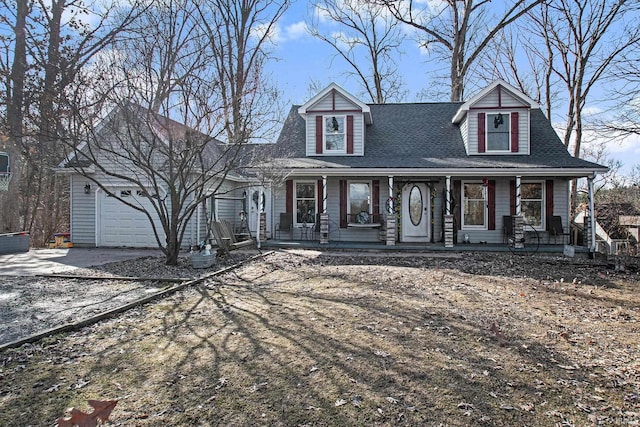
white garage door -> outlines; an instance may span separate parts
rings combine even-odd
[[[148,217],[143,213],[131,208],[114,197],[110,197],[102,192],[100,204],[99,246],[108,247],[134,247],[153,248],[158,246]],[[149,212],[154,212],[150,202],[135,189],[118,189],[117,191],[119,195],[143,207]],[[161,242],[164,242],[164,236],[159,225],[159,221],[155,221],[161,236]]]

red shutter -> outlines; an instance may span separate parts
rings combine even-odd
[[[316,147],[316,154],[322,154],[323,152],[323,117],[321,116],[316,116],[316,127],[315,131]]]
[[[511,115],[511,152],[517,153],[519,150],[519,112],[512,112]]]
[[[483,154],[486,150],[486,139],[485,141],[486,136],[485,131],[486,133],[486,124],[485,113],[478,113],[478,152]]]
[[[516,184],[514,180],[510,180],[510,213],[512,216],[515,215],[516,211]]]
[[[459,180],[453,180],[453,197],[452,197],[454,204],[453,211],[455,227],[456,230],[460,230],[461,228],[462,206],[463,202],[462,198],[462,194],[461,181]]]
[[[373,215],[372,222],[380,222],[379,214],[380,212],[380,180],[372,180],[372,213]]]
[[[317,181],[317,197],[318,203],[317,201],[318,208],[318,212],[316,213],[323,213],[324,209],[324,197],[323,180],[321,179]]]
[[[293,213],[293,181],[291,180],[287,180],[286,183],[286,213]]]
[[[352,115],[348,115],[347,118],[347,154],[353,154],[354,152],[354,118]]]
[[[496,228],[495,208],[496,202],[496,188],[495,190],[496,180],[489,180],[488,183],[487,193],[488,205],[488,230],[495,230]]]
[[[339,208],[340,214],[340,228],[347,228],[347,180],[340,180],[340,210]]]
[[[545,196],[545,213],[547,218],[554,215],[554,180],[546,180],[545,185],[546,183]]]

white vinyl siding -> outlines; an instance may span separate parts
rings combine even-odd
[[[497,86],[492,91],[488,93],[481,99],[476,102],[473,106],[475,108],[488,108],[495,107],[499,105],[505,108],[529,106],[522,101],[503,88],[500,91],[500,96]]]
[[[307,109],[307,112],[320,111],[331,111],[335,109],[336,111],[345,110],[352,110],[361,109],[357,105],[353,103],[348,99],[336,91],[335,95],[331,92],[329,93]]]
[[[503,243],[503,216],[511,215],[510,209],[510,181],[516,178],[505,178],[496,180],[495,230],[458,230],[458,242],[462,242],[464,234],[468,234],[471,242],[474,243],[484,242],[497,244]],[[563,221],[563,230],[568,231],[568,180],[564,179],[554,179],[554,215],[558,215],[562,217]],[[547,243],[548,239],[546,231],[539,231],[540,243]],[[441,211],[435,210],[436,218],[441,215]],[[542,181],[544,186],[545,178],[540,178],[535,181]],[[545,207],[543,204],[543,216]]]
[[[354,144],[354,151],[352,155],[360,156],[364,155],[364,143],[365,131],[364,114],[359,112],[360,107],[354,104],[339,93],[335,93],[335,107],[334,105],[333,94],[329,93],[309,108],[307,109],[306,124],[306,156],[316,156],[316,115],[327,116],[345,117],[345,127],[346,125],[346,116],[351,115],[354,120],[353,138]],[[346,151],[341,153],[334,153],[323,151],[323,155],[329,156],[334,155],[345,155]]]
[[[460,124],[460,130],[462,138],[465,148],[466,152],[469,153],[469,135],[468,131],[469,127],[469,116],[465,115]],[[477,139],[476,141],[476,148],[477,146]],[[477,147],[476,150],[477,152]]]
[[[70,181],[71,189],[71,230],[71,240],[74,245],[82,247],[94,247],[96,242],[96,231],[95,226],[96,222],[95,199],[95,191],[96,185],[87,178],[77,174],[73,174]],[[84,194],[84,186],[89,183],[91,186],[91,194]]]

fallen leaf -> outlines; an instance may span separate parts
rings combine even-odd
[[[529,412],[533,411],[534,407],[535,407],[534,404],[530,403],[527,403],[520,405],[521,409],[525,411]]]
[[[500,346],[504,347],[508,341],[506,337],[495,322],[493,322],[490,328],[490,331],[494,333],[497,339]]]
[[[347,401],[343,399],[339,399],[335,402],[334,406],[339,407],[344,405],[348,402]]]
[[[103,424],[107,421],[111,413],[118,401],[114,400],[99,401],[97,400],[88,400],[89,405],[95,409],[90,413],[85,413],[75,408],[71,408],[69,411],[71,418],[60,418],[56,420],[58,427],[71,427],[75,426],[82,427],[96,427],[99,419]]]

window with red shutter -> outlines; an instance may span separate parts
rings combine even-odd
[[[512,112],[511,115],[511,152],[516,153],[519,151],[519,112]]]

